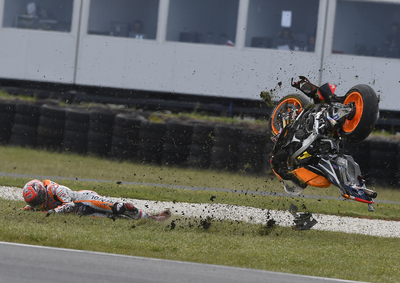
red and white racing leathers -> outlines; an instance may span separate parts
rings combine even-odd
[[[57,213],[68,213],[73,212],[84,215],[102,217],[106,217],[112,213],[112,207],[114,206],[115,202],[98,194],[95,192],[90,190],[74,191],[67,187],[48,180],[44,180],[43,184],[47,192],[47,197],[45,202],[37,210],[46,211]],[[154,218],[152,215],[144,211],[139,210],[137,214],[130,214],[129,216],[134,219],[147,218]],[[23,210],[30,210],[32,209],[28,204]]]

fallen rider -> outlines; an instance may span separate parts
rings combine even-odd
[[[27,204],[22,210],[31,210],[47,212],[47,216],[53,213],[76,213],[82,215],[113,218],[118,216],[127,217],[133,219],[151,218],[157,221],[163,221],[169,218],[172,214],[166,210],[157,215],[153,215],[144,211],[137,209],[132,203],[118,203],[99,195],[95,192],[90,190],[74,191],[67,187],[48,180],[40,181],[35,179],[28,182],[23,189],[23,197]]]

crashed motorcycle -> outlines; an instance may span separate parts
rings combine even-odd
[[[286,192],[290,194],[299,194],[308,186],[327,188],[332,184],[336,186],[344,198],[368,204],[368,211],[375,211],[372,205],[377,196],[376,192],[367,188],[359,166],[350,155],[344,154],[343,141],[357,143],[368,137],[377,121],[379,110],[379,100],[374,90],[367,85],[361,84],[354,86],[342,97],[335,94],[336,86],[327,83],[319,87],[311,83],[306,77],[300,76],[300,81],[292,82],[292,86],[304,93],[291,94],[282,98],[272,112],[270,119],[270,127],[273,135],[272,139],[275,143],[271,156],[271,168],[282,183]]]

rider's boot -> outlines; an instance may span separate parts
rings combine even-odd
[[[115,203],[112,209],[114,215],[120,215],[122,214],[136,220],[144,218],[144,219],[148,218],[153,219],[160,222],[167,220],[171,215],[171,212],[168,210],[166,210],[157,215],[153,215],[147,212],[142,210],[138,210],[133,204],[129,203]]]
[[[112,206],[112,211],[114,215],[119,215],[123,214],[132,218],[137,219],[138,217],[139,211],[133,204],[129,203],[115,203],[113,207]]]

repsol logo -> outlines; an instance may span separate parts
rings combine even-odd
[[[91,196],[92,201],[93,200],[96,200],[103,201],[103,198],[99,196],[93,195],[95,196]]]

